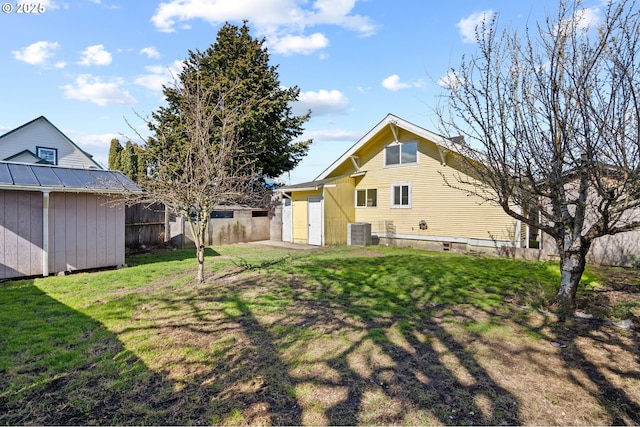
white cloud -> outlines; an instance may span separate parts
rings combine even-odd
[[[112,139],[116,138],[123,142],[123,136],[118,134],[110,133],[103,134],[95,134],[83,135],[76,137],[74,141],[82,148],[87,150],[89,153],[94,154],[91,150],[97,148],[100,149],[108,149],[109,146]]]
[[[473,13],[467,17],[460,20],[456,25],[462,37],[462,41],[465,43],[476,43],[476,32],[478,27],[485,23],[489,23],[495,13],[490,9],[487,10]]]
[[[402,89],[408,88],[411,86],[410,85],[406,83],[402,83],[401,84],[399,75],[395,74],[385,78],[382,82],[382,86],[387,89],[389,90],[396,91]]]
[[[270,43],[273,47],[273,51],[276,53],[285,54],[300,53],[305,55],[324,48],[329,45],[329,40],[322,33],[315,33],[309,36],[302,36],[286,35],[279,39],[275,35]]]
[[[164,85],[168,85],[172,84],[182,70],[184,63],[181,61],[175,61],[168,66],[157,65],[144,67],[148,74],[142,75],[137,77],[134,82],[138,85],[142,86],[154,91],[161,91]]]
[[[361,138],[363,134],[360,132],[356,132],[347,130],[339,129],[326,129],[324,130],[308,131],[304,133],[303,138],[306,139],[312,139],[315,141],[356,141]]]
[[[584,31],[594,27],[598,25],[601,21],[601,12],[599,8],[585,8],[576,10],[571,20],[567,20],[563,22],[563,23],[567,29],[583,30]]]
[[[126,90],[121,87],[124,83],[121,78],[113,78],[106,82],[99,78],[88,74],[82,74],[77,77],[74,85],[66,85],[61,87],[64,91],[66,99],[74,99],[82,101],[87,101],[102,106],[106,106],[112,104],[134,104],[137,102]]]
[[[403,89],[412,88],[417,88],[424,87],[425,83],[423,79],[420,79],[413,82],[408,83],[400,81],[400,75],[394,74],[384,79],[381,83],[382,86],[387,89],[393,91],[397,91]]]
[[[312,6],[317,12],[309,17],[309,22],[315,24],[331,24],[340,26],[359,33],[364,36],[369,36],[374,34],[378,27],[370,21],[368,17],[350,14],[355,5],[358,0],[316,0]]]
[[[437,82],[438,86],[448,89],[454,89],[461,85],[466,81],[459,76],[453,71],[448,71],[445,75],[440,78]]]
[[[41,0],[36,3],[45,7],[45,10],[52,10],[59,9],[59,5],[55,2],[52,0]]]
[[[579,25],[582,27],[592,27],[598,25],[601,21],[601,12],[599,8],[585,8],[577,13],[577,19],[579,19]]]
[[[299,93],[298,101],[294,105],[292,109],[295,114],[304,114],[310,109],[313,116],[319,116],[333,114],[341,114],[345,112],[349,104],[348,98],[344,94],[337,90],[326,90],[322,89],[316,92],[312,91]]]
[[[152,46],[147,47],[143,48],[139,51],[140,54],[145,55],[149,58],[155,59],[160,58],[160,54],[156,48]]]
[[[48,59],[54,57],[54,51],[58,49],[60,45],[56,42],[44,41],[38,41],[26,47],[19,51],[11,51],[15,59],[34,65],[41,65],[46,64]]]
[[[102,66],[109,65],[112,61],[112,57],[111,53],[105,50],[103,44],[88,46],[82,53],[82,59],[78,63],[85,66],[98,65]]]
[[[316,0],[312,2],[305,0],[187,0],[171,0],[160,3],[151,20],[159,31],[174,32],[177,24],[185,25],[190,20],[200,19],[216,25],[229,21],[239,22],[247,19],[261,36],[265,36],[270,48],[289,53],[310,53],[315,50],[325,47],[328,43],[325,36],[319,33],[309,36],[305,35],[305,30],[316,25],[334,25],[347,29],[365,37],[374,34],[378,27],[367,17],[351,13],[359,0]]]

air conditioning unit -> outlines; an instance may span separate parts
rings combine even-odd
[[[347,233],[347,245],[352,246],[367,246],[371,245],[371,223],[349,223]]]

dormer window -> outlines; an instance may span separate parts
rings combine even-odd
[[[385,166],[396,166],[413,164],[417,164],[417,142],[413,141],[414,142],[407,142],[391,144],[385,147]]]
[[[57,153],[57,149],[53,148],[41,147],[37,147],[37,156],[53,165],[57,165],[58,163]]]

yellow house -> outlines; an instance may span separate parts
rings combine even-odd
[[[313,181],[279,188],[283,198],[283,240],[320,246],[349,243],[352,232],[362,225],[381,244],[420,247],[437,250],[488,251],[504,246],[519,247],[522,228],[520,223],[509,216],[499,207],[446,185],[443,175],[454,181],[457,174],[464,174],[452,141],[397,117],[389,114]]]

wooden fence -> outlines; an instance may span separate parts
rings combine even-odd
[[[221,245],[270,239],[272,233],[271,212],[265,209],[233,208],[226,208],[212,212],[205,244],[210,245]],[[160,204],[149,206],[138,204],[126,208],[125,225],[126,247],[131,250],[147,247],[165,245],[165,217],[164,206]],[[181,248],[194,247],[193,240],[188,223],[181,217],[171,213],[167,219],[169,229],[168,242],[175,247]]]
[[[157,246],[164,244],[165,224],[165,214],[164,205],[160,204],[155,204],[150,206],[143,204],[135,204],[137,205],[127,206],[125,213],[125,244],[127,248],[132,249],[144,246]]]

